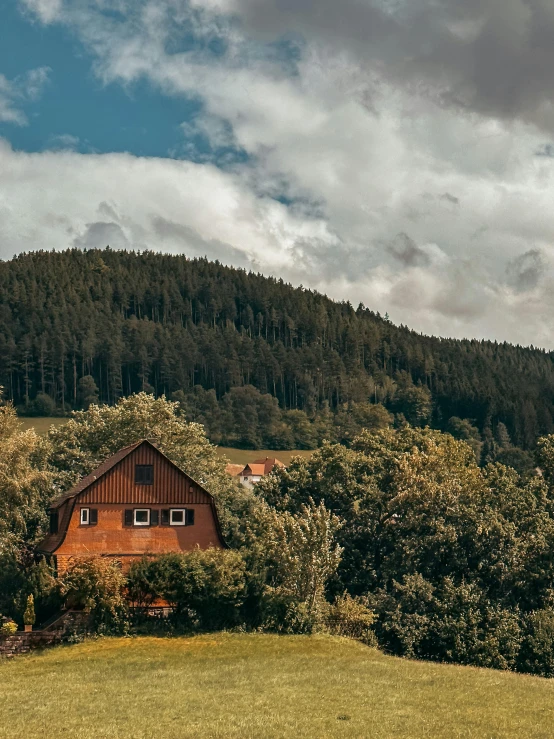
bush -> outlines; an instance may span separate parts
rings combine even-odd
[[[261,626],[263,630],[287,634],[310,634],[322,630],[325,620],[327,603],[319,599],[315,608],[304,601],[299,601],[297,597],[278,588],[276,589],[267,587],[260,603],[261,613]]]
[[[405,576],[402,583],[394,583],[389,592],[380,592],[370,597],[373,606],[378,614],[376,629],[380,642],[388,651],[402,656],[500,669],[513,669],[517,663],[522,637],[519,611],[503,608],[487,598],[486,594],[474,584],[462,583],[456,586],[450,578],[445,578],[439,586],[433,586],[420,575]]]
[[[0,635],[5,636],[9,636],[14,634],[17,630],[17,624],[13,620],[5,618],[0,626]]]
[[[543,609],[530,614],[525,620],[525,635],[522,646],[520,660],[520,670],[548,677],[554,677],[554,611],[550,609]]]
[[[137,605],[148,605],[160,598],[171,604],[175,610],[175,619],[185,627],[195,629],[214,630],[236,626],[243,618],[242,608],[246,595],[246,563],[238,551],[214,549],[203,550],[197,549],[183,554],[168,554],[153,558],[144,558],[130,567],[128,584],[129,594]]]
[[[56,405],[52,397],[45,393],[38,393],[34,400],[28,406],[26,414],[30,416],[45,417],[49,417],[54,415],[56,411]]]
[[[369,608],[367,598],[359,597],[353,598],[347,592],[338,597],[330,608],[327,619],[328,627],[333,634],[358,639],[369,646],[377,646],[377,640],[372,627],[376,619],[375,613]]]
[[[124,627],[127,608],[123,594],[126,582],[125,578],[118,563],[109,558],[99,557],[88,557],[74,560],[59,581],[59,592],[65,600],[66,607],[75,608],[81,608],[90,611],[93,623],[97,627],[117,629]]]
[[[26,609],[25,610],[23,619],[25,625],[29,625],[31,626],[35,624],[36,618],[34,606],[34,598],[32,594],[30,594],[27,599]]]

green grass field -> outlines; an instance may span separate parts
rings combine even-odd
[[[52,425],[59,426],[66,422],[69,419],[61,417],[20,417],[20,420],[23,430],[34,428],[37,433],[41,435],[46,434]]]
[[[347,737],[384,739],[436,737],[489,739],[503,737],[530,739],[554,736],[554,681],[488,670],[434,664],[391,658],[353,641],[331,637],[215,634],[188,638],[108,638],[0,662],[0,736],[4,739],[24,739],[68,737],[82,739],[165,739],[204,738],[247,739]]]
[[[224,447],[218,447],[218,451],[221,455],[226,457],[229,461],[235,464],[246,464],[253,461],[267,457],[272,458],[277,458],[287,466],[293,457],[298,455],[306,457],[310,457],[314,451],[298,450],[287,451],[263,450],[247,450]]]
[[[218,447],[218,452],[232,463],[237,464],[246,464],[257,459],[268,457],[272,458],[275,457],[281,460],[284,464],[288,465],[293,456],[299,455],[308,457],[312,455],[312,451],[297,450],[289,451],[259,450],[260,451],[246,450],[224,447]],[[46,434],[49,430],[51,425],[59,426],[67,421],[67,418],[51,417],[22,417],[20,420],[24,430],[34,428],[38,434]]]

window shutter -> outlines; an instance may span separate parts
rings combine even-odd
[[[98,521],[98,510],[96,509],[90,509],[89,512],[89,524],[92,525],[97,525]]]
[[[151,509],[150,514],[150,525],[153,526],[158,526],[159,520],[159,511],[157,510]]]
[[[132,526],[133,524],[133,510],[131,509],[126,509],[125,512],[124,518],[125,526]]]
[[[186,525],[194,525],[194,515],[195,513],[194,509],[186,509]]]
[[[164,525],[169,525],[170,519],[170,513],[169,509],[162,509],[161,512],[161,524]]]

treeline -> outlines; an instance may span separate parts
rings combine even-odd
[[[554,676],[554,607],[552,585],[554,571],[554,435],[539,440],[536,453],[540,471],[521,478],[513,469],[497,463],[478,468],[469,446],[435,430],[407,428],[362,433],[348,449],[341,445],[325,445],[308,460],[296,456],[287,469],[277,469],[257,484],[256,492],[278,511],[296,515],[306,505],[324,504],[341,522],[335,538],[344,551],[337,571],[327,585],[327,600],[346,592],[369,606],[376,618],[373,627],[380,646],[391,654]]]
[[[540,438],[535,451],[537,468],[522,476],[508,466],[496,463],[477,466],[474,447],[436,430],[408,426],[363,432],[349,445],[325,444],[308,459],[298,456],[285,468],[277,468],[249,491],[225,471],[225,464],[198,424],[186,422],[177,405],[143,392],[110,406],[93,406],[42,437],[21,430],[13,406],[0,404],[0,614],[0,638],[23,623],[42,623],[62,607],[87,608],[99,633],[187,633],[231,628],[288,633],[330,632],[357,638],[397,655],[554,676],[554,435]],[[109,556],[75,558],[57,578],[47,562],[33,554],[47,530],[47,503],[119,449],[145,436],[153,437],[173,462],[202,482],[214,496],[228,549],[146,555],[126,572]],[[167,621],[149,617],[145,610],[162,599],[174,609]]]
[[[318,444],[324,430],[326,438],[349,441],[363,425],[368,406],[380,404],[395,415],[396,423],[427,424],[445,431],[452,418],[465,420],[478,431],[480,443],[488,444],[502,422],[514,447],[533,449],[538,436],[554,431],[554,366],[551,352],[483,341],[463,341],[426,337],[394,324],[364,307],[333,301],[315,292],[209,261],[154,253],[119,252],[103,250],[28,253],[0,264],[0,382],[21,413],[64,413],[97,400],[112,404],[121,397],[144,390],[157,396],[181,393],[192,410],[205,418],[208,406],[212,408],[213,423],[206,423],[214,441],[236,438],[236,429],[229,432],[229,414],[240,411],[240,399],[258,392],[256,404],[268,406],[267,395],[275,399],[279,423],[265,422],[262,409],[257,434],[236,441],[242,445],[302,446]],[[239,388],[245,396],[233,394]]]

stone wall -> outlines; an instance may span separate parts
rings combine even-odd
[[[64,642],[72,635],[87,632],[90,615],[83,611],[69,610],[64,612],[41,628],[30,632],[18,632],[9,636],[0,636],[0,657],[11,657]]]

